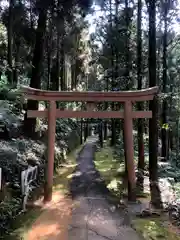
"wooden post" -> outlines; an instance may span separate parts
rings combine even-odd
[[[131,201],[136,201],[136,180],[135,169],[134,158],[133,139],[133,128],[132,109],[132,104],[130,101],[126,101],[125,103],[124,110],[124,129],[125,139],[125,143],[126,149],[125,147],[126,154],[128,177],[129,184],[129,188],[128,199]]]
[[[44,192],[44,202],[48,202],[52,200],[52,193],[53,183],[54,165],[54,159],[55,145],[55,141],[56,123],[56,103],[55,101],[51,101],[49,102],[48,117],[48,153],[47,151],[48,159],[46,173],[45,183]]]

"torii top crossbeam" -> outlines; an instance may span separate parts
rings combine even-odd
[[[31,87],[22,86],[22,90],[26,97],[30,99],[43,101],[43,100],[47,101],[48,100],[58,101],[69,102],[83,102],[81,101],[89,102],[93,101],[94,102],[115,102],[136,101],[145,101],[152,100],[154,96],[158,92],[158,88],[157,86],[150,88],[141,90],[133,91],[108,92],[95,92],[91,91],[85,92],[79,92],[75,91],[69,92],[61,91],[63,92],[53,91],[46,91],[38,89],[30,88]]]

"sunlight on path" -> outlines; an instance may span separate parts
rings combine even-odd
[[[61,193],[57,192],[53,195],[53,201],[45,206],[45,210],[37,220],[36,220],[28,234],[26,240],[87,240],[106,240],[104,239],[113,240],[140,240],[139,236],[131,227],[127,214],[123,211],[115,211],[115,208],[107,201],[106,196],[107,193],[103,184],[100,180],[100,175],[95,168],[93,160],[96,147],[97,138],[95,136],[88,138],[78,158],[75,172],[80,174],[73,174],[70,186],[70,190],[73,200],[66,197]]]
[[[26,240],[47,240],[49,239],[54,240],[58,239],[59,240],[64,240],[68,239],[67,233],[68,231],[68,223],[70,220],[71,216],[72,204],[72,200],[62,195],[58,192],[53,194],[53,199],[51,203],[44,206],[45,210],[41,215],[35,222],[32,227],[32,228],[27,235]]]

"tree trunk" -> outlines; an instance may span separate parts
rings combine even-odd
[[[118,43],[116,39],[115,42],[114,50],[115,62],[115,69],[114,78],[115,82],[114,87],[116,90],[114,91],[119,91],[118,86],[118,80],[117,80],[119,76],[119,48],[118,50],[119,41]],[[118,137],[119,139],[120,132],[120,128],[118,127],[120,124],[120,119],[114,119],[114,144],[116,144]],[[119,27],[118,22],[119,10],[119,6],[120,2],[119,0],[115,0],[115,17],[114,22],[115,20],[116,33],[118,34]],[[119,105],[119,103],[116,103],[114,107],[114,110],[117,110],[117,108]]]
[[[65,82],[65,78],[64,80],[65,76],[64,72],[65,68],[65,58],[64,45],[65,29],[65,20],[63,16],[62,19],[62,32],[61,37],[60,52],[60,81],[61,91],[65,91],[66,89],[65,84],[66,86]]]
[[[57,41],[57,48],[56,63],[56,72],[55,85],[56,91],[59,91],[60,81],[59,82],[60,74],[60,56],[59,52],[60,48],[60,36],[58,32]]]
[[[40,89],[41,87],[41,71],[43,59],[44,47],[44,40],[46,28],[47,8],[42,8],[39,13],[38,24],[36,32],[36,41],[34,51],[33,59],[32,64],[33,66],[32,71],[32,75],[30,85],[30,87]],[[33,119],[27,118],[27,114],[25,114],[24,125],[24,131],[26,135],[30,137],[34,137],[35,135],[36,121],[36,119]],[[38,101],[28,100],[27,109],[30,110],[37,110],[38,108]]]
[[[76,88],[75,83],[75,64],[74,62],[71,66],[71,90],[74,91],[72,90]]]
[[[15,5],[14,0],[9,0],[9,8],[8,25],[8,30],[7,28],[8,36],[8,51],[7,56],[8,68],[7,73],[8,83],[13,84],[13,71],[12,67],[13,68],[12,64],[13,52],[13,15],[14,3]]]
[[[57,37],[56,52],[56,58],[54,64],[52,68],[51,75],[51,89],[54,91],[59,91],[60,81],[59,83],[60,73],[60,53],[59,55],[60,47],[60,36],[58,30],[57,32]]]
[[[47,41],[47,65],[48,69],[47,76],[48,74],[47,79],[48,77],[47,82],[47,90],[50,90],[52,86],[51,85],[51,76],[52,60],[52,31],[53,33],[52,19],[49,19],[49,33]],[[51,14],[51,18],[53,17],[54,13],[54,9],[53,7]]]
[[[48,74],[47,81],[47,90],[50,90],[51,74],[51,50],[50,52],[47,48],[47,65],[48,69],[47,76]]]
[[[144,187],[144,144],[143,140],[144,124],[144,120],[142,119],[138,119],[138,170],[137,185],[140,191],[143,191]],[[142,88],[142,28],[141,24],[142,18],[142,1],[140,0],[138,0],[138,10],[137,29],[137,74],[138,86],[138,90],[141,90]],[[140,103],[138,103],[138,110],[141,111],[143,110],[143,105],[140,101]]]
[[[111,87],[112,89],[110,90],[114,91],[115,84],[114,73],[114,47],[112,43],[112,41],[110,45],[111,49],[111,79],[112,77]],[[111,119],[111,134],[112,132],[111,141],[111,146],[114,146],[116,141],[116,136],[115,131],[116,133],[115,124],[115,119]],[[112,13],[113,15],[112,10],[112,0],[109,0],[110,10],[110,21],[111,35],[113,31],[113,24]],[[111,106],[112,112],[114,109],[114,102],[112,102]]]
[[[18,80],[18,72],[19,68],[20,56],[20,41],[17,41],[16,44],[16,48],[15,63],[15,68],[13,72],[14,74],[13,75],[13,79],[14,81],[12,82],[16,85],[14,86],[17,86]]]
[[[158,130],[157,122],[158,102],[156,96],[153,101],[150,102],[150,109],[152,112],[152,119],[149,120],[149,177],[150,181],[151,197],[151,201],[154,206],[159,208],[162,207],[160,192],[158,184],[158,166],[157,162]],[[149,87],[152,87],[156,85],[156,5],[156,1],[154,0],[150,0],[149,3],[149,57]]]
[[[104,119],[104,140],[107,140],[107,136],[108,126],[108,120],[106,119]],[[109,78],[107,77],[105,77],[106,81],[105,79],[106,83],[106,87],[105,91],[107,91],[108,93],[109,89]],[[108,102],[105,102],[104,105],[105,111],[109,110],[108,109]]]
[[[62,39],[60,54],[60,79],[61,91],[65,91],[66,89],[65,85],[65,81],[64,76],[65,78],[64,73],[65,62],[64,49],[64,44]]]
[[[164,4],[164,27],[163,44],[163,93],[166,94],[167,90],[167,53],[167,21],[168,5],[167,0],[166,0]],[[163,102],[162,111],[162,128],[161,132],[162,136],[162,156],[166,161],[168,160],[167,158],[168,142],[167,131],[166,127],[163,127],[164,124],[167,124],[167,113],[168,109],[167,98],[165,95]]]
[[[130,20],[129,15],[129,1],[127,0],[125,0],[125,15],[126,29],[126,43],[125,60],[125,67],[126,69],[125,76],[127,83],[126,91],[130,89],[130,68],[129,70],[130,62],[130,57],[129,40],[130,36],[129,29]],[[127,163],[127,159],[126,154],[124,155],[125,159],[125,169],[127,177],[128,180]],[[131,196],[131,189],[129,181],[128,182],[128,197]],[[125,140],[124,129],[123,132],[123,138],[125,150],[128,147],[125,144]]]
[[[80,144],[83,144],[83,118],[81,118],[80,123]]]
[[[127,0],[125,0],[125,13],[126,29],[127,29],[126,32],[126,46],[125,59],[126,69],[125,76],[127,83],[127,90],[131,89],[130,88],[130,67],[129,69],[130,63],[130,57],[129,40],[130,36],[129,27],[130,23],[129,8],[129,1]]]
[[[98,125],[99,131],[99,142],[102,149],[103,146],[103,132],[102,121],[100,121]]]
[[[59,91],[60,83],[60,46],[62,49],[63,45],[62,47],[60,43],[61,35],[60,29],[59,27],[61,23],[61,20],[64,28],[64,17],[61,16],[61,14],[60,10],[61,4],[60,0],[58,0],[57,13],[58,22],[56,27],[57,33],[57,44],[56,49],[57,47],[56,60],[56,69],[55,80],[54,78],[55,82],[55,86],[54,86],[56,91]],[[62,80],[62,75],[61,78]],[[63,42],[63,39],[62,40]]]
[[[88,119],[85,119],[84,126],[84,142],[87,140],[88,136],[88,132],[89,124],[87,123],[89,123]]]
[[[104,124],[104,140],[107,140],[107,121],[105,119]],[[105,109],[106,111],[106,108]]]

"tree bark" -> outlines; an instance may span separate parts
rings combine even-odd
[[[114,77],[114,49],[112,41],[110,44],[111,52],[111,76],[112,80],[111,87],[112,91],[114,91],[115,84]],[[115,119],[111,119],[111,134],[112,132],[111,139],[111,146],[114,146],[116,141],[115,136],[116,135],[115,132],[116,131],[115,126]],[[109,0],[110,10],[110,21],[111,35],[112,33],[113,27],[112,10],[112,0]],[[112,112],[114,109],[114,101],[113,103],[112,101],[111,106]]]
[[[64,80],[65,76],[64,72],[65,68],[65,58],[64,45],[65,29],[65,20],[63,16],[62,17],[62,21],[61,19],[62,25],[62,32],[61,37],[60,52],[60,81],[61,91],[65,91],[66,89],[65,84],[66,86],[65,82],[65,78]]]
[[[88,125],[89,121],[88,119],[85,119],[84,126],[84,143],[87,139],[88,137],[88,133],[89,123]]]
[[[149,120],[149,177],[150,181],[151,197],[151,201],[154,206],[160,208],[162,207],[160,192],[158,184],[158,166],[157,162],[158,136],[157,116],[158,108],[158,102],[156,96],[150,103],[150,109],[152,112],[152,119]],[[149,3],[149,57],[148,59],[149,63],[149,87],[152,87],[156,85],[156,1],[154,0],[150,0]]]
[[[83,118],[81,118],[80,123],[80,144],[83,144]]]
[[[125,0],[125,13],[126,29],[127,27],[126,34],[126,42],[125,59],[126,69],[125,76],[127,83],[127,90],[131,89],[130,88],[130,67],[129,69],[130,63],[130,57],[129,40],[130,36],[129,27],[130,23],[129,8],[129,0]]]
[[[99,142],[102,149],[103,146],[103,132],[102,121],[100,121],[98,125],[99,131]]]
[[[107,129],[108,125],[108,120],[106,119],[104,119],[104,140],[107,140],[107,135],[108,127]],[[106,90],[108,93],[109,89],[109,79],[110,78],[106,77]],[[107,111],[108,107],[108,102],[106,102],[104,103],[105,111]]]
[[[144,144],[143,140],[144,124],[144,120],[142,119],[138,119],[138,169],[137,186],[141,192],[144,188]],[[137,74],[138,86],[138,90],[141,90],[142,88],[142,27],[141,23],[142,19],[142,1],[140,0],[138,0],[138,9],[137,28]],[[143,105],[140,101],[140,103],[138,103],[138,110],[141,111],[143,110]]]
[[[125,58],[125,66],[126,70],[125,72],[125,76],[127,83],[126,90],[129,90],[130,88],[130,67],[129,69],[130,63],[129,39],[130,38],[129,27],[130,22],[129,15],[129,0],[125,0],[125,14],[126,30],[126,40],[125,45],[126,43]],[[127,168],[128,170],[127,163],[127,158],[126,153],[124,154],[125,160],[125,170],[127,177]],[[131,187],[129,181],[128,182],[128,197],[131,196]],[[123,132],[123,138],[125,150],[127,147],[125,143],[125,138],[124,129]],[[124,123],[123,124],[124,126]],[[128,177],[127,178],[128,180]]]
[[[21,44],[19,40],[17,40],[16,43],[16,48],[15,63],[15,67],[13,73],[13,82],[15,86],[17,86],[18,80],[18,72],[19,68],[20,56],[20,46]]]
[[[52,35],[53,29],[52,20],[54,13],[54,7],[51,12],[51,19],[49,19],[49,24],[48,29],[49,27],[49,33],[47,41],[47,64],[48,70],[47,75],[48,75],[47,79],[48,77],[47,84],[47,90],[50,90],[51,88],[51,76],[52,60]]]
[[[9,0],[9,8],[8,25],[8,30],[7,28],[8,36],[8,50],[7,57],[8,67],[7,74],[8,82],[9,84],[13,84],[13,68],[12,64],[13,52],[13,15],[14,3],[15,5],[14,0]]]
[[[163,44],[163,93],[166,94],[167,90],[167,53],[167,21],[168,5],[167,0],[166,0],[164,4],[164,27]],[[162,112],[162,128],[161,132],[162,138],[162,158],[163,156],[164,160],[168,160],[167,157],[168,143],[167,130],[164,126],[163,128],[163,124],[167,124],[167,114],[168,108],[167,97],[165,96],[163,101]]]
[[[57,50],[56,55],[56,72],[54,81],[55,81],[54,83],[54,87],[56,91],[59,91],[60,83],[60,47],[63,47],[59,44],[61,43],[60,40],[61,38],[60,25],[62,21],[63,27],[64,29],[64,17],[61,17],[60,6],[61,8],[60,4],[61,6],[60,0],[58,0],[57,12],[57,16],[58,22],[56,27],[57,33],[57,42],[56,46]]]

